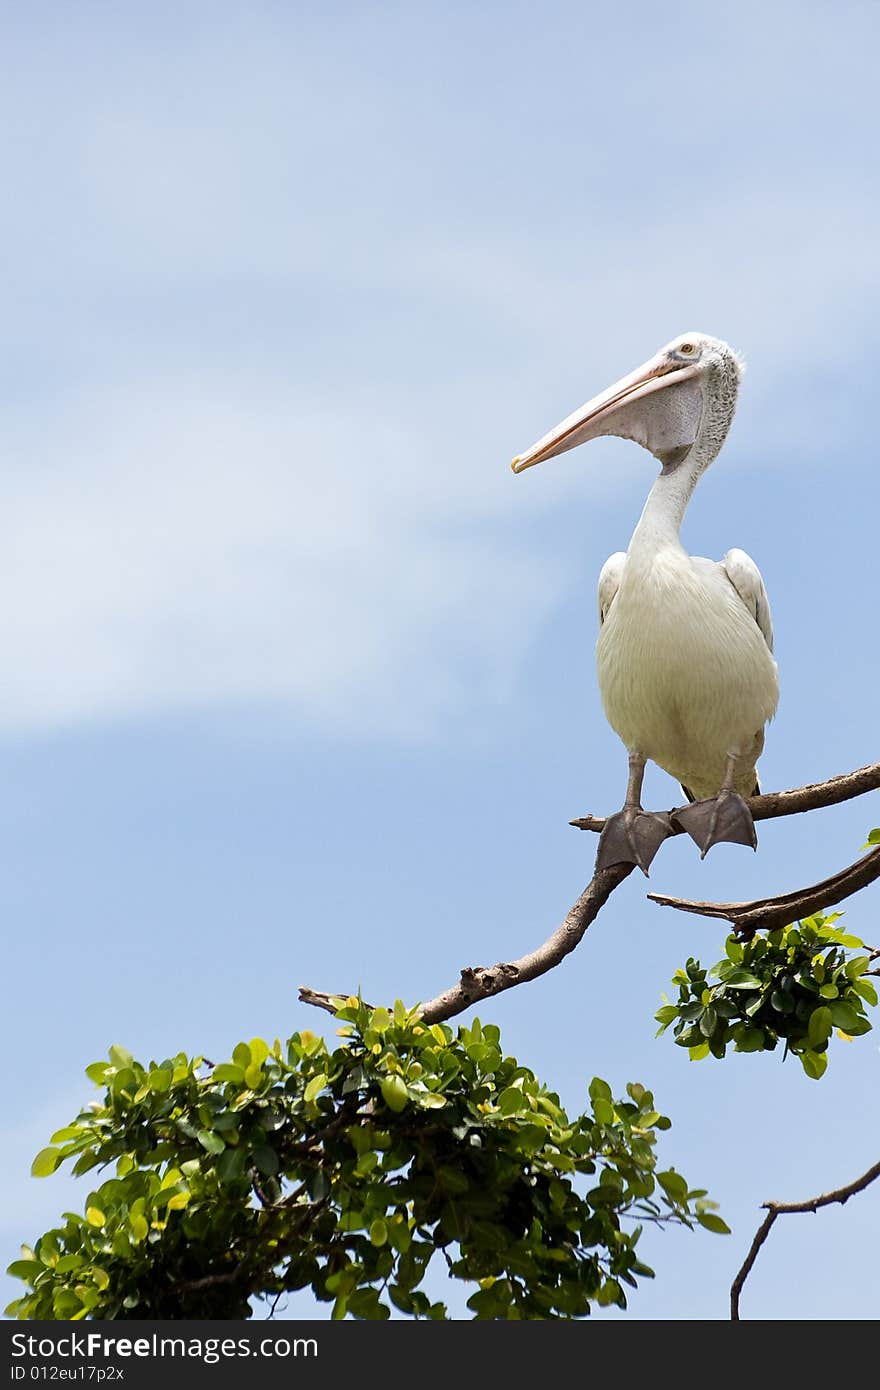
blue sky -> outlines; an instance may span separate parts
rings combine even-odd
[[[238,1039],[324,1025],[295,998],[298,983],[414,1002],[452,983],[461,966],[517,956],[546,937],[588,880],[595,846],[566,822],[621,803],[626,756],[601,714],[593,670],[596,577],[608,552],[625,546],[655,468],[636,446],[607,439],[514,479],[508,461],[570,410],[687,328],[727,338],[749,363],[735,426],[685,519],[685,544],[707,556],[741,545],[761,565],[773,607],[783,696],[760,769],[767,789],[818,780],[876,758],[877,477],[873,411],[878,296],[874,94],[878,15],[871,4],[704,7],[490,4],[35,5],[4,8],[2,323],[0,802],[0,908],[6,928],[3,1248],[9,1256],[85,1194],[85,1184],[28,1178],[29,1159],[92,1093],[81,1069],[117,1040],[141,1055],[226,1054]],[[562,969],[481,1009],[502,1027],[505,1044],[580,1109],[592,1074],[650,1084],[674,1122],[661,1153],[720,1200],[735,1235],[653,1235],[643,1248],[658,1277],[631,1300],[637,1318],[724,1318],[728,1288],[768,1197],[802,1198],[854,1177],[876,1160],[877,1036],[837,1044],[822,1085],[770,1056],[695,1065],[653,1030],[660,991],[688,953],[715,960],[723,935],[712,924],[659,912],[633,876]],[[744,1316],[871,1318],[880,1193],[869,1191],[843,1209],[778,1224],[744,1295]],[[855,857],[880,808],[866,801],[761,826],[758,855],[720,845],[705,863],[682,840],[665,847],[651,875],[655,890],[706,898],[748,898],[821,878]],[[876,893],[851,904],[848,925],[876,942]],[[674,784],[649,771],[648,804],[671,805]],[[622,1024],[610,1003],[623,990],[631,1013]]]

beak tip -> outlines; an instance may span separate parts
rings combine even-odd
[[[514,473],[518,473],[520,471],[519,466],[522,460],[523,456],[518,455],[513,458],[511,462],[511,468]]]

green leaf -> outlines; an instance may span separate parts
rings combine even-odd
[[[872,981],[863,978],[859,978],[852,984],[852,989],[871,1006],[876,1006],[878,1002],[878,995],[877,990]]]
[[[380,1088],[383,1099],[390,1110],[395,1113],[401,1113],[408,1103],[408,1093],[406,1085],[402,1078],[397,1074],[384,1077]]]
[[[203,1129],[198,1131],[197,1136],[198,1141],[206,1151],[212,1154],[218,1155],[223,1153],[226,1147],[223,1139],[217,1133]]]
[[[689,1003],[678,1006],[677,1010],[678,1016],[689,1022],[695,1022],[701,1017],[704,1009],[704,1005],[700,1000],[696,1000]]]
[[[361,1287],[348,1297],[348,1311],[355,1317],[372,1320],[387,1320],[390,1316],[390,1310],[380,1302],[378,1289]]]
[[[698,1061],[703,1059],[709,1055],[710,1049],[708,1041],[700,1044],[695,1045],[688,1048],[689,1056],[691,1061]]]
[[[524,1095],[520,1088],[513,1086],[504,1090],[498,1100],[498,1107],[503,1115],[510,1116],[521,1113],[529,1108]]]
[[[79,1268],[85,1263],[84,1257],[76,1252],[61,1256],[54,1268],[57,1273],[66,1273]]]
[[[242,1177],[245,1169],[246,1155],[244,1148],[240,1145],[236,1147],[229,1147],[217,1158],[216,1171],[221,1182],[226,1183],[234,1182]]]
[[[62,1144],[68,1141],[82,1138],[86,1132],[83,1127],[76,1125],[71,1125],[62,1128],[54,1133],[51,1137],[51,1144],[54,1145]]]
[[[700,1030],[706,1038],[711,1037],[715,1030],[717,1022],[717,1015],[715,1009],[710,1005],[703,1010],[699,1025]]]
[[[720,1234],[731,1234],[730,1229],[724,1220],[720,1216],[710,1211],[700,1210],[696,1213],[699,1224],[709,1231]]]
[[[243,1068],[237,1064],[225,1063],[214,1066],[212,1074],[212,1081],[219,1083],[223,1083],[230,1082],[243,1085],[245,1073]]]
[[[844,1000],[837,1000],[832,1002],[829,1008],[830,1016],[834,1026],[840,1028],[846,1032],[851,1032],[859,1027],[863,1019],[853,1006]]]
[[[724,983],[727,988],[744,989],[762,989],[764,982],[753,974],[743,969],[733,969],[725,978]]]
[[[371,1224],[369,1233],[371,1242],[373,1246],[380,1247],[384,1246],[388,1240],[388,1227],[385,1218],[375,1218]]]
[[[279,1157],[275,1149],[268,1145],[260,1145],[253,1150],[252,1156],[254,1164],[263,1175],[274,1176],[279,1172],[280,1164]]]
[[[414,1098],[419,1105],[426,1109],[438,1109],[443,1108],[448,1104],[445,1096],[439,1093],[420,1089],[415,1093]]]
[[[326,1086],[328,1081],[327,1073],[321,1072],[312,1078],[306,1086],[304,1093],[304,1098],[306,1102],[313,1102]]]
[[[594,1101],[593,1108],[595,1118],[598,1124],[608,1126],[614,1123],[615,1114],[613,1104],[602,1097],[599,1097]]]
[[[52,1147],[46,1147],[39,1152],[34,1159],[31,1166],[31,1175],[35,1177],[42,1177],[50,1175],[57,1169],[64,1156],[60,1149]]]
[[[790,993],[779,989],[774,989],[771,994],[770,999],[771,1006],[775,1011],[784,1015],[791,1014],[795,1009],[794,1001]]]
[[[799,1054],[802,1066],[806,1074],[813,1079],[820,1080],[827,1067],[827,1053],[819,1053],[811,1050],[807,1050]]]
[[[764,1050],[765,1044],[765,1036],[762,1029],[754,1027],[745,1027],[735,1033],[735,1050],[746,1053]]]
[[[808,1042],[812,1049],[818,1048],[830,1038],[833,1026],[831,1009],[827,1006],[819,1006],[813,1010],[809,1018],[808,1027]]]
[[[149,1230],[149,1225],[143,1215],[139,1214],[132,1214],[129,1219],[129,1224],[133,1238],[136,1243],[140,1243],[147,1237]]]
[[[685,1179],[678,1173],[672,1170],[657,1173],[656,1177],[662,1188],[671,1199],[679,1203],[686,1202],[688,1194],[688,1185]]]
[[[845,970],[845,975],[848,980],[853,980],[863,974],[870,968],[871,958],[867,955],[862,955],[853,958],[846,963]]]

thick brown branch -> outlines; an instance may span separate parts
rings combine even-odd
[[[440,1022],[459,1014],[474,1004],[542,975],[559,964],[578,945],[586,931],[612,893],[632,871],[634,865],[624,864],[597,871],[556,931],[538,948],[511,962],[500,962],[490,967],[476,966],[464,968],[455,984],[420,1007],[426,1022]],[[792,814],[834,804],[880,787],[880,762],[827,781],[788,791],[764,794],[751,798],[748,803],[755,819],[763,819]],[[302,985],[298,994],[301,1001],[335,1013],[346,996],[334,995]],[[570,823],[581,828],[601,831],[605,819],[588,818]],[[747,908],[754,904],[732,905]]]
[[[880,788],[880,761],[849,773],[834,777],[824,782],[784,791],[756,795],[746,799],[754,820],[771,819],[830,806]],[[587,816],[570,821],[575,828],[601,833],[606,818]],[[673,834],[684,833],[680,828],[673,826]]]
[[[657,904],[700,915],[729,920],[740,937],[752,937],[758,929],[770,931],[833,905],[856,893],[880,877],[880,846],[852,864],[817,884],[777,896],[745,902],[717,903],[683,899],[666,895],[652,893],[647,896]]]
[[[863,1176],[841,1187],[801,1202],[788,1203],[769,1201],[763,1204],[767,1213],[756,1233],[746,1258],[731,1287],[731,1320],[740,1320],[739,1303],[744,1283],[754,1264],[758,1253],[765,1241],[777,1217],[782,1214],[815,1212],[822,1207],[836,1203],[844,1204],[852,1196],[863,1190],[880,1176],[880,1162],[876,1162]]]
[[[538,977],[556,966],[575,949],[611,894],[633,870],[633,864],[620,864],[597,872],[554,933],[538,948],[514,961],[493,966],[464,968],[457,983],[421,1007],[421,1013],[426,1022],[439,1022],[458,1014],[477,1002]]]

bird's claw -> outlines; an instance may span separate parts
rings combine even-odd
[[[673,832],[670,814],[647,812],[638,807],[629,806],[608,818],[599,839],[595,869],[602,870],[617,864],[633,864],[638,866],[647,878],[650,865],[660,846]]]
[[[757,835],[752,815],[744,799],[731,788],[722,788],[717,797],[695,802],[671,813],[673,821],[693,839],[700,849],[702,859],[717,842],[730,842],[757,848]]]

